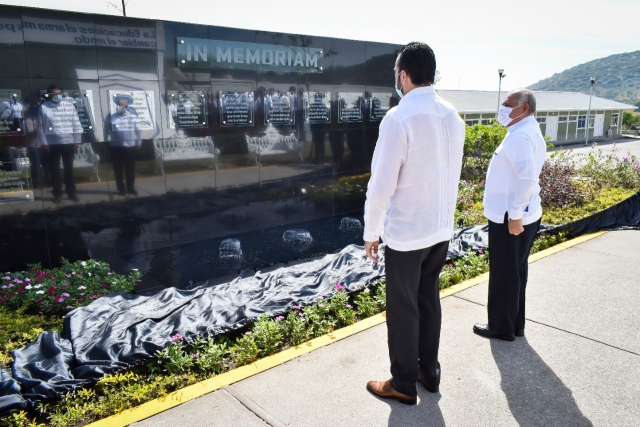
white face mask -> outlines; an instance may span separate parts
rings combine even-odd
[[[511,118],[510,115],[514,109],[519,107],[524,104],[521,104],[516,107],[512,108],[511,107],[501,106],[498,112],[498,120],[499,124],[505,127],[506,127],[514,120],[521,116],[522,116],[522,114],[514,118]]]
[[[400,76],[399,74],[394,83],[395,89],[399,97],[401,98],[403,97],[402,88],[403,85],[400,86],[400,88],[398,88],[398,81]]]

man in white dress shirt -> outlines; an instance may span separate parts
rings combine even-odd
[[[528,257],[540,224],[542,213],[540,197],[539,177],[546,157],[546,144],[534,115],[537,106],[533,91],[521,89],[508,94],[498,114],[498,122],[509,129],[505,138],[496,150],[487,173],[484,201],[484,213],[489,221],[489,244],[490,274],[487,309],[488,313],[488,324],[476,324],[473,329],[476,334],[485,337],[513,341],[516,336],[524,336],[525,316],[525,295],[528,273]]]
[[[394,399],[406,404],[416,404],[416,382],[420,381],[429,392],[439,392],[440,368],[438,357],[441,322],[441,310],[439,296],[439,275],[446,259],[448,244],[452,234],[454,213],[462,162],[465,126],[454,107],[435,94],[433,86],[436,67],[435,54],[426,44],[413,42],[403,47],[398,54],[395,67],[396,90],[402,99],[398,106],[389,110],[380,124],[379,135],[373,157],[365,207],[364,226],[365,252],[375,262],[380,236],[386,245],[385,254],[388,343],[392,378],[387,381],[368,381],[367,388],[378,397]]]

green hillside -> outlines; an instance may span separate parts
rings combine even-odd
[[[613,55],[578,65],[529,86],[531,90],[570,91],[589,93],[590,76],[597,78],[594,88],[594,95],[640,106],[640,51]]]

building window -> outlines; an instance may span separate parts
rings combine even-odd
[[[590,117],[589,120],[589,128],[593,128],[594,126],[594,122],[595,118],[594,117]]]
[[[546,117],[539,117],[536,119],[538,123],[542,124],[546,123]]]
[[[494,119],[482,119],[481,122],[482,125],[490,125],[492,120]]]
[[[568,117],[566,116],[560,116],[559,118],[559,122],[567,122]]]
[[[618,121],[619,115],[618,113],[614,113],[616,114],[612,114],[611,121],[611,126],[616,126],[618,125]]]
[[[575,122],[577,121],[577,117],[579,116],[569,116],[569,122]]]
[[[580,129],[584,129],[586,124],[586,115],[580,115],[582,116],[578,116],[577,121],[578,123],[577,128]]]
[[[466,120],[465,123],[467,126],[471,126],[475,125],[479,123],[479,120]]]

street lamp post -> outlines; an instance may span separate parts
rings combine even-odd
[[[594,77],[590,77],[590,82],[591,83],[590,90],[589,106],[588,110],[587,119],[585,126],[585,135],[586,133],[585,142],[585,146],[589,145],[588,144],[589,134],[590,114],[592,97],[593,87],[596,83],[596,79]]]
[[[504,77],[506,77],[506,74],[504,74],[504,69],[498,69],[499,77],[499,85],[498,102],[496,116],[497,119],[497,114],[500,108],[501,102],[501,82]]]

